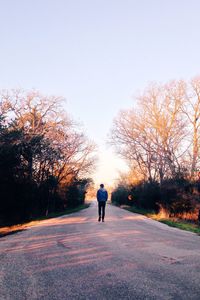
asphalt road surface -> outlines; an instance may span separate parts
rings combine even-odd
[[[0,239],[0,300],[19,300],[46,299],[50,300],[59,299],[89,299],[93,300],[104,299],[188,299],[200,299],[200,237],[192,233],[182,231],[157,222],[140,215],[129,212],[110,205],[106,206],[106,216],[105,223],[97,223],[97,206],[95,201],[90,207],[77,213],[45,221],[25,231],[9,236],[4,237]]]

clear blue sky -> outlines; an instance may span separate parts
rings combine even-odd
[[[0,0],[0,88],[13,88],[20,87],[26,89],[35,88],[46,94],[54,94],[66,97],[66,110],[77,120],[83,123],[88,136],[98,144],[100,157],[99,168],[95,176],[97,182],[110,182],[117,176],[117,170],[123,168],[120,162],[106,145],[107,136],[112,125],[112,121],[120,109],[131,107],[138,92],[144,90],[148,83],[154,81],[165,82],[172,79],[187,79],[200,74],[200,41],[199,37],[200,23],[200,0],[73,0]]]

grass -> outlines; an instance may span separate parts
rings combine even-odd
[[[49,216],[44,216],[36,219],[35,221],[46,220],[46,219],[55,218],[60,216],[69,214],[77,212],[81,210],[89,207],[91,205],[87,203],[80,205],[74,208],[71,208],[67,209],[64,211],[56,213],[51,213],[47,215]]]
[[[136,206],[122,206],[122,208],[128,210],[128,211],[144,215],[150,218],[165,224],[172,227],[178,228],[183,230],[188,231],[199,234],[200,236],[200,227],[196,224],[194,222],[173,218],[173,219],[166,216],[164,216],[161,214],[157,214],[153,211],[135,207]]]
[[[40,222],[41,221],[49,219],[58,217],[60,216],[69,214],[80,211],[80,210],[88,208],[91,205],[87,203],[74,208],[70,208],[65,210],[65,211],[57,213],[52,213],[47,216],[41,217],[25,223],[21,224],[14,225],[8,226],[4,226],[0,227],[0,237],[5,237],[3,236],[14,234],[21,231],[25,230],[29,227],[39,224]]]
[[[169,226],[178,228],[184,230],[199,234],[200,234],[200,227],[197,225],[193,223],[189,223],[186,221],[176,220],[178,221],[174,220],[166,219],[160,219],[162,220],[158,220],[161,222],[168,225]]]
[[[155,211],[151,210],[147,210],[145,209],[139,208],[132,206],[128,207],[130,206],[125,206],[127,207],[122,207],[131,212],[132,212],[140,214],[145,215],[148,217],[152,217],[150,216],[155,215]]]

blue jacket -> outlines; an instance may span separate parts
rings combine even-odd
[[[108,198],[108,194],[106,190],[104,188],[100,188],[97,192],[97,201],[99,202],[103,202],[101,201],[106,202]]]

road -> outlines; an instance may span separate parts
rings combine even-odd
[[[60,299],[89,299],[93,300],[104,299],[177,299],[200,299],[200,236],[187,232],[179,230],[149,219],[141,215],[135,214],[110,205],[107,206],[105,223],[97,223],[97,207],[95,201],[89,208],[70,215],[44,221],[28,230],[4,237],[0,239],[0,300],[26,300],[39,299],[49,300]]]

